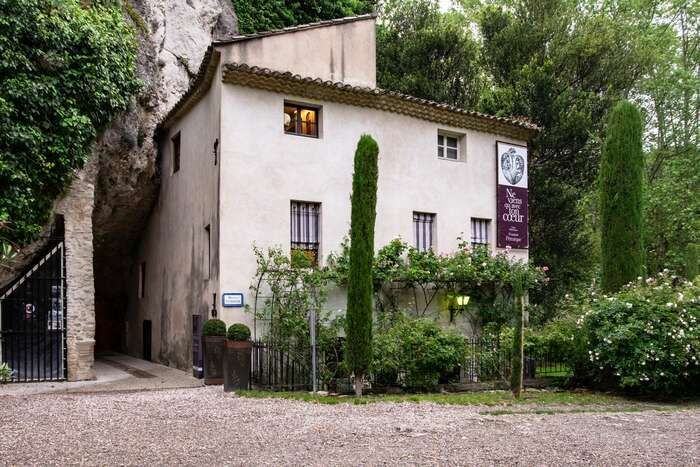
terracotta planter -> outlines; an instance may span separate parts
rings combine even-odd
[[[244,390],[249,389],[250,379],[252,341],[235,341],[227,340],[225,345],[226,349],[224,363],[224,392],[231,392],[237,390]]]
[[[222,336],[204,336],[204,377],[206,385],[218,385],[223,384],[223,366],[225,350],[226,337]]]

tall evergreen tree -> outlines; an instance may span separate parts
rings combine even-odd
[[[643,214],[642,200],[643,194],[644,160],[642,149],[642,122],[640,113],[636,106],[626,101],[622,101],[613,108],[608,124],[603,148],[600,175],[602,283],[603,289],[610,292],[619,290],[623,285],[635,279],[642,274],[644,257],[642,240]]]
[[[374,235],[376,212],[378,168],[378,145],[370,135],[362,135],[358,143],[355,155],[352,194],[350,245],[346,327],[347,344],[346,359],[349,367],[355,374],[355,391],[357,396],[361,396],[365,375],[372,358],[372,314],[373,306],[372,299],[373,289],[372,266],[374,254]]]

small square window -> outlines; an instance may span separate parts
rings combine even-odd
[[[460,160],[460,138],[456,136],[442,133],[438,133],[437,138],[437,153],[439,159]]]
[[[171,138],[172,144],[172,160],[173,174],[180,170],[181,146],[181,133],[179,132]]]
[[[319,109],[314,107],[285,103],[284,108],[284,129],[285,133],[313,137],[318,137]]]

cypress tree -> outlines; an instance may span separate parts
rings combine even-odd
[[[606,137],[603,147],[600,174],[601,254],[602,252],[602,286],[604,291],[611,292],[619,290],[623,285],[634,280],[642,274],[644,257],[642,239],[643,210],[642,206],[644,167],[644,161],[642,149],[642,122],[639,110],[630,102],[622,101],[613,108],[607,127]]]
[[[362,135],[358,143],[355,155],[352,194],[351,221],[348,288],[347,294],[346,335],[346,362],[355,375],[355,391],[357,396],[361,396],[364,378],[372,358],[372,331],[373,307],[372,298],[373,288],[372,268],[374,253],[374,235],[376,212],[378,165],[378,145],[370,135]]]

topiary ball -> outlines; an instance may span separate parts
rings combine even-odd
[[[224,321],[215,318],[205,321],[203,328],[203,336],[226,336],[226,326]]]
[[[241,323],[235,323],[228,328],[227,336],[228,340],[237,341],[245,341],[249,339],[251,335],[250,329],[245,325]]]

